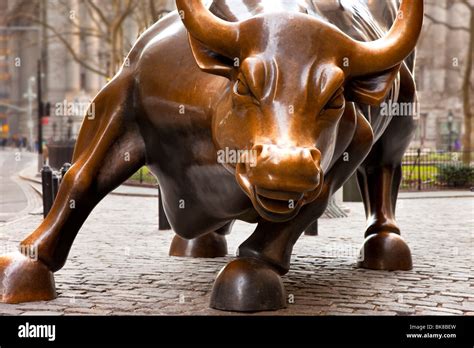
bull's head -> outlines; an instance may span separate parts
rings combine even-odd
[[[333,159],[338,125],[345,109],[346,101],[374,104],[382,101],[391,86],[393,79],[383,77],[389,72],[397,71],[400,64],[413,50],[421,29],[423,10],[423,0],[404,0],[394,25],[384,38],[371,42],[360,42],[354,40],[334,26],[308,15],[296,13],[265,13],[240,22],[228,22],[214,15],[198,0],[177,0],[177,5],[189,34],[192,50],[199,67],[206,72],[227,77],[230,81],[222,102],[217,108],[213,128],[214,141],[220,149],[247,150],[250,156],[256,156],[256,162],[248,161],[233,166],[237,180],[261,216],[271,221],[285,221],[294,217],[302,206],[315,200],[321,192],[324,172],[328,170]]]

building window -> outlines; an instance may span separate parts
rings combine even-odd
[[[87,84],[86,78],[86,74],[83,70],[80,74],[80,89],[82,90],[86,90],[86,82]]]

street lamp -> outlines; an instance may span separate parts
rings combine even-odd
[[[448,151],[451,152],[452,150],[452,135],[453,121],[454,117],[452,111],[450,110],[448,114]]]
[[[28,88],[27,93],[24,94],[24,98],[28,100],[28,107],[27,112],[28,114],[27,127],[29,131],[29,139],[28,141],[30,150],[34,152],[34,142],[33,129],[34,125],[33,116],[33,101],[36,99],[37,95],[33,92],[33,88],[36,81],[36,78],[33,76],[31,76],[28,81]]]

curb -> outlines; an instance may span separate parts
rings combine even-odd
[[[153,197],[154,198],[158,198],[158,193],[154,194],[139,193],[135,193],[115,192],[113,191],[108,194],[110,194],[119,196],[138,197],[149,198]],[[18,174],[19,178],[26,181],[37,184],[41,185],[41,181],[22,174],[23,171]],[[31,184],[30,184],[35,190],[36,192],[42,196],[42,191],[36,188]]]
[[[29,183],[30,187],[41,197],[42,197],[42,191],[33,185],[34,184]]]
[[[397,198],[401,200],[420,199],[432,199],[451,198],[474,198],[474,195],[453,195],[451,196],[430,196],[412,197],[399,197]]]

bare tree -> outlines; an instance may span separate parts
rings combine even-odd
[[[139,28],[139,32],[142,32],[154,23],[160,19],[170,11],[170,1],[163,0],[159,1],[153,0],[143,0],[138,3],[137,9],[134,13],[134,17]]]
[[[473,80],[471,77],[473,73],[474,38],[474,2],[467,0],[460,0],[456,1],[450,1],[445,9],[449,9],[456,4],[464,5],[469,12],[469,26],[455,25],[450,24],[438,19],[431,15],[425,13],[425,17],[435,25],[442,25],[450,30],[463,31],[467,32],[469,36],[465,61],[465,67],[463,75],[461,90],[462,89],[464,118],[464,135],[462,141],[464,151],[463,156],[463,162],[467,164],[471,163],[471,154],[473,147],[473,141],[472,137],[474,112],[472,110],[471,92],[473,88],[471,83]],[[441,6],[434,2],[429,5],[436,6]]]
[[[106,78],[111,78],[118,70],[122,64],[131,44],[137,38],[126,38],[124,34],[124,23],[128,20],[134,21],[140,33],[169,10],[164,5],[168,2],[164,0],[86,0],[79,2],[85,9],[86,16],[79,19],[75,9],[70,7],[71,2],[67,0],[57,0],[54,4],[55,10],[66,14],[67,25],[63,27],[58,27],[50,23],[45,19],[30,11],[20,11],[16,10],[8,16],[10,21],[19,20],[27,20],[45,27],[50,34],[49,39],[59,40],[75,61],[86,69]],[[82,40],[94,39],[99,40],[103,59],[99,59],[88,54],[72,44],[71,39],[76,35]],[[17,0],[21,3],[28,3],[28,8],[52,5],[48,0]],[[20,5],[15,8],[25,7]]]

